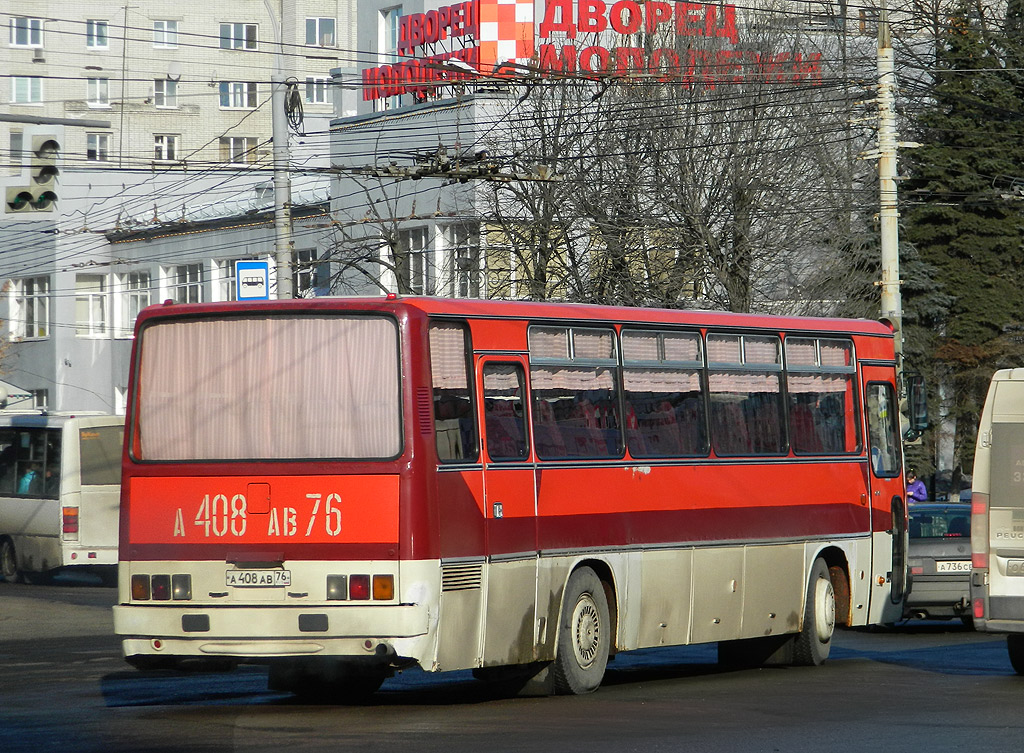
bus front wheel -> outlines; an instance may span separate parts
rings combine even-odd
[[[1020,675],[1024,675],[1024,634],[1011,633],[1007,635],[1007,645],[1009,657],[1012,666],[1016,673]]]
[[[836,613],[835,593],[826,563],[819,557],[812,566],[807,593],[803,624],[794,644],[794,663],[803,666],[819,666],[828,658],[835,625]]]
[[[567,583],[563,600],[556,654],[552,667],[553,689],[557,694],[582,694],[592,692],[600,686],[606,667],[610,650],[611,629],[609,608],[603,585],[593,570],[588,567],[581,567],[571,574]]]
[[[0,542],[0,573],[7,582],[17,582],[21,579],[17,566],[16,554],[13,542],[8,538],[3,538]]]

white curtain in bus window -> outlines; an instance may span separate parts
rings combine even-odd
[[[783,454],[786,448],[782,417],[783,409],[781,386],[781,352],[779,338],[772,336],[735,335],[709,335],[707,342],[711,437],[716,454],[727,456]]]
[[[700,377],[702,365],[699,333],[690,333],[623,330],[621,334],[624,368],[623,379],[625,391],[625,423],[629,451],[635,457],[671,457],[705,455],[708,448],[704,401]]]
[[[429,334],[435,433],[436,445],[439,458],[442,462],[475,461],[477,457],[477,441],[470,389],[467,352],[468,334],[464,324],[449,322],[431,323]]]
[[[788,374],[787,378],[790,442],[795,454],[819,454],[858,453],[860,449],[860,433],[857,406],[852,342],[843,340],[789,337],[785,344]]]
[[[138,392],[139,444],[143,460],[200,460],[330,458],[377,459],[397,456],[401,447],[397,327],[389,318],[368,316],[306,317],[269,316],[220,320],[198,319],[154,324],[143,330]]]

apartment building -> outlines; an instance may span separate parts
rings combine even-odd
[[[333,111],[328,85],[330,69],[351,64],[357,48],[353,23],[355,0],[229,1],[211,5],[193,0],[132,4],[97,0],[88,3],[28,2],[4,16],[8,39],[0,41],[0,55],[6,75],[0,78],[0,100],[9,114],[107,121],[110,127],[88,127],[69,131],[61,150],[65,167],[139,169],[199,169],[220,164],[260,163],[269,160],[270,107],[271,78],[276,71],[293,83],[306,116],[327,116]],[[8,162],[17,166],[20,156],[30,147],[19,124],[0,122],[0,151],[7,145]]]

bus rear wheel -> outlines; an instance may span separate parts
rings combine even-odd
[[[592,692],[600,686],[606,667],[610,650],[611,629],[609,608],[603,584],[591,568],[582,566],[571,574],[567,583],[563,600],[556,654],[551,670],[554,691],[559,694],[582,694]]]
[[[1024,634],[1011,633],[1007,635],[1007,647],[1010,661],[1013,668],[1018,675],[1024,675]]]
[[[796,637],[794,645],[794,663],[803,666],[819,666],[826,660],[830,652],[831,641],[835,626],[836,612],[836,603],[835,594],[828,567],[822,558],[818,558],[812,565],[808,588],[802,629]]]
[[[17,566],[16,554],[13,542],[8,538],[0,539],[0,573],[6,581],[12,583],[17,582],[21,579]]]

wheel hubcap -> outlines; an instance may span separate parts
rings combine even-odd
[[[599,615],[595,602],[590,594],[583,594],[575,606],[572,617],[573,648],[576,659],[580,667],[585,669],[592,665],[597,657],[601,638],[601,628]]]
[[[818,639],[823,643],[828,642],[833,634],[835,622],[835,602],[833,589],[830,579],[822,578],[817,581],[815,588],[815,626]]]

